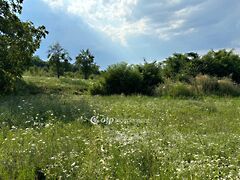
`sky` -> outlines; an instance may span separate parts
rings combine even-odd
[[[158,60],[163,60],[174,53],[184,53],[193,51],[201,54],[206,52],[211,49],[215,50],[225,48],[230,49],[234,48],[238,52],[240,48],[240,0],[25,0],[23,6],[23,12],[20,18],[25,21],[31,21],[37,26],[44,25],[49,32],[47,38],[42,41],[40,49],[35,53],[43,59],[47,60],[47,51],[50,45],[54,43],[59,42],[70,54],[74,62],[75,57],[80,53],[80,50],[89,48],[94,56],[97,64],[104,68],[112,64],[124,61],[130,63],[142,63],[144,58],[149,61]]]

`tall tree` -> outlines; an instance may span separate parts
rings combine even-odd
[[[47,32],[44,26],[34,27],[33,22],[23,22],[19,19],[19,15],[22,11],[22,6],[23,0],[0,0],[0,91],[9,91],[14,89],[17,79],[21,78],[22,74],[31,62],[32,56],[37,49],[38,49],[40,45],[41,39],[46,37]]]
[[[59,43],[56,43],[49,47],[48,54],[49,64],[53,67],[56,72],[58,78],[61,76],[59,75],[63,75],[65,67],[64,66],[65,64],[66,66],[71,59],[67,51],[63,48],[61,46]]]
[[[235,54],[233,50],[227,51],[229,50],[223,49],[222,50],[214,51],[213,50],[209,51],[206,55],[203,56],[198,64],[199,69],[199,73],[213,75],[211,76],[224,77],[231,77],[234,82],[240,83],[240,58],[238,54]]]
[[[174,55],[170,57],[165,60],[162,65],[163,67],[163,73],[166,78],[170,78],[176,80],[185,80],[189,79],[190,76],[195,76],[197,73],[195,69],[196,67],[194,66],[196,63],[200,58],[198,54],[193,52],[189,52],[191,53],[182,54],[178,53],[172,54]]]
[[[94,61],[94,57],[89,50],[89,49],[85,50],[82,50],[78,56],[76,57],[76,61],[75,63],[76,65],[80,70],[83,74],[84,75],[84,79],[88,79],[91,74],[95,74],[99,72],[99,65],[98,67]]]

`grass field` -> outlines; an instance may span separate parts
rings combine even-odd
[[[49,179],[240,179],[240,98],[216,97],[202,97],[198,99],[180,99],[139,96],[89,96],[87,90],[92,82],[64,78],[60,79],[39,77],[25,77],[27,84],[32,86],[28,94],[11,95],[0,97],[0,179],[33,179],[37,176],[45,176]]]

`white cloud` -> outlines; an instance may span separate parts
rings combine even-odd
[[[136,21],[130,21],[128,20],[132,13],[133,8],[137,5],[137,0],[99,0],[101,1],[91,0],[86,1],[82,0],[76,0],[69,3],[67,9],[68,13],[81,17],[85,22],[93,28],[102,32],[103,32],[109,36],[114,40],[118,40],[124,45],[128,45],[126,40],[129,35],[132,35],[144,33],[146,26],[147,19],[143,18]]]
[[[157,22],[153,19],[147,14],[142,14],[141,17],[135,18],[134,15],[134,11],[137,7],[140,0],[75,0],[42,0],[46,3],[51,7],[55,9],[57,8],[63,10],[69,14],[80,17],[84,22],[94,29],[98,31],[102,32],[108,36],[113,40],[118,41],[123,45],[127,46],[127,39],[131,36],[135,36],[143,34],[148,35],[154,35],[163,40],[168,40],[173,37],[182,35],[193,32],[196,30],[192,27],[183,28],[186,22],[188,17],[198,9],[195,7],[190,7],[174,11],[173,11],[171,16],[166,18],[163,22]],[[184,0],[170,0],[165,2],[173,6],[181,3]],[[159,2],[160,6],[163,2]],[[152,3],[149,1],[148,5]]]
[[[197,6],[191,6],[183,8],[179,10],[178,10],[174,13],[176,17],[187,17],[196,12],[200,10],[201,8],[201,6],[199,5],[195,5]]]
[[[48,4],[51,8],[55,9],[58,8],[63,7],[64,3],[64,0],[43,0],[44,2]]]

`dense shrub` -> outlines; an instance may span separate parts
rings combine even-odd
[[[161,66],[155,62],[153,63],[148,63],[145,61],[146,62],[142,65],[129,65],[126,63],[122,63],[113,65],[108,68],[103,74],[103,80],[101,80],[93,85],[90,90],[91,94],[109,94],[107,95],[114,94],[122,94],[122,93],[127,95],[132,94],[143,94],[152,95],[156,86],[160,83],[162,82],[162,80],[160,72]]]
[[[199,60],[201,61],[197,64],[199,72],[199,73],[206,74],[211,75],[209,76],[224,77],[231,77],[232,80],[236,82],[240,83],[240,59],[239,55],[234,53],[231,49],[231,52],[224,49],[223,50],[215,51],[210,51]]]
[[[161,74],[161,66],[155,62],[151,63],[147,63],[145,60],[145,63],[142,65],[140,65],[138,66],[139,70],[143,77],[141,92],[144,94],[152,95],[155,88],[158,84],[163,82]]]
[[[119,94],[123,93],[128,95],[129,94],[137,93],[141,92],[141,87],[143,79],[143,78],[141,74],[135,66],[129,65],[126,63],[119,63],[121,64],[116,64],[109,67],[106,72],[105,77],[105,86],[107,94]]]
[[[235,82],[240,83],[240,56],[232,50],[229,51],[225,49],[221,49],[223,50],[215,51],[211,50],[206,54],[201,57],[196,53],[192,53],[194,52],[184,54],[176,53],[169,57],[162,63],[163,69],[163,74],[165,78],[169,78],[176,81],[190,82],[192,78],[199,74],[204,74],[220,78],[227,77],[231,78]]]
[[[107,94],[106,89],[106,85],[105,81],[101,79],[101,80],[96,81],[98,82],[93,83],[91,87],[90,88],[90,94],[95,95],[105,95]]]

